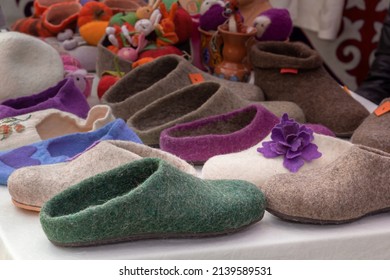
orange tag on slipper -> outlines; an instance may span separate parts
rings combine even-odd
[[[346,85],[345,85],[342,87],[345,92],[350,95],[351,95],[351,93]]]
[[[281,68],[280,71],[281,74],[298,74],[298,69],[290,68]]]
[[[390,101],[387,101],[381,105],[374,111],[375,115],[379,117],[380,116],[381,116],[390,111]]]
[[[204,78],[203,78],[202,74],[198,73],[191,73],[189,74],[188,74],[192,84],[196,84],[204,82]]]

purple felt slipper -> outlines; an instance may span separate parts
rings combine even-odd
[[[256,144],[269,134],[273,127],[279,122],[279,118],[263,107],[259,105],[251,105],[244,108],[240,109],[224,114],[208,117],[198,120],[178,125],[164,130],[160,136],[160,148],[165,151],[169,152],[187,161],[197,164],[202,164],[210,158],[214,156],[242,151]]]
[[[73,79],[67,78],[58,83],[58,84],[39,93],[14,99],[8,99],[0,104],[0,119],[17,116],[46,109],[57,109],[66,112],[72,113],[82,118],[86,118],[90,108],[83,94],[75,85]]]

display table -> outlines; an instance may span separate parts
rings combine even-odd
[[[286,222],[266,213],[261,221],[241,232],[226,236],[198,239],[185,239],[151,240],[121,243],[101,246],[81,248],[63,248],[53,245],[46,237],[40,225],[38,213],[26,211],[18,208],[12,204],[10,196],[6,187],[0,185],[0,259],[42,259],[46,260],[57,259],[199,259],[390,259],[390,213],[371,216],[350,224],[326,226],[310,225]],[[371,112],[375,109],[375,105],[352,92],[352,96],[360,102]]]
[[[0,259],[154,259],[390,259],[390,214],[382,214],[368,217],[353,223],[335,226],[325,226],[298,224],[283,221],[267,213],[263,220],[241,232],[234,234],[220,237],[197,239],[185,239],[151,240],[121,243],[94,247],[78,248],[64,248],[58,247],[49,242],[41,228],[38,214],[19,209],[11,203],[10,196],[6,187],[0,186]]]

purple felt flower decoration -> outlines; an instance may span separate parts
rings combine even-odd
[[[313,131],[305,126],[298,123],[292,119],[289,119],[286,113],[281,117],[281,122],[274,127],[271,132],[271,137],[272,141],[267,141],[262,143],[262,147],[258,148],[257,151],[263,154],[264,157],[269,158],[274,158],[280,156],[284,156],[283,166],[291,172],[297,172],[303,165],[305,161],[311,162],[310,161],[318,158],[322,155],[318,150],[318,146],[310,142],[314,141]]]

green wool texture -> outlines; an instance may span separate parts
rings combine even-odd
[[[55,196],[42,207],[40,215],[41,225],[49,240],[59,246],[87,246],[131,240],[154,238],[200,237],[231,233],[239,230],[262,219],[265,209],[265,198],[262,192],[254,185],[246,181],[234,180],[203,180],[183,172],[160,159],[152,158],[144,158],[89,178],[75,185]]]

